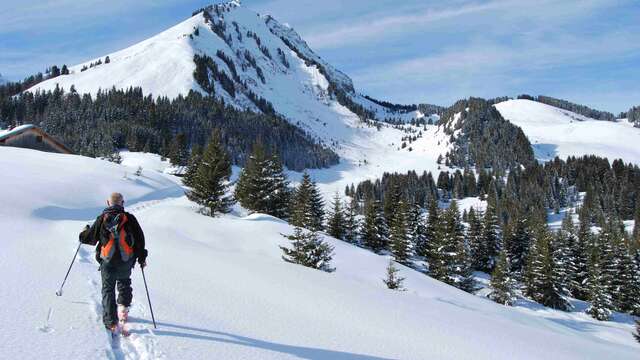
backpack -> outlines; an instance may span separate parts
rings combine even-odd
[[[125,225],[128,220],[126,213],[122,212],[114,215],[113,213],[104,214],[103,218],[101,244],[100,257],[102,261],[108,264],[112,261],[114,255],[118,248],[122,262],[128,262],[134,255],[134,250],[133,248],[135,240],[133,236],[127,231]]]

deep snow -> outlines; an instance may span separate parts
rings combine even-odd
[[[640,128],[634,128],[632,124],[622,118],[614,122],[596,120],[565,110],[541,103],[529,100],[520,99],[502,102],[495,105],[503,117],[521,128],[529,139],[533,147],[536,158],[543,160],[550,160],[557,156],[564,160],[569,156],[577,156],[594,154],[603,157],[607,157],[610,161],[621,158],[626,162],[640,163]]]
[[[250,358],[271,359],[295,358],[312,359],[538,359],[543,357],[570,359],[635,358],[640,347],[630,335],[633,326],[624,322],[596,322],[585,315],[532,307],[507,308],[447,286],[413,270],[401,267],[409,291],[400,293],[387,290],[381,282],[388,259],[331,238],[325,238],[335,246],[334,273],[328,274],[283,262],[278,245],[286,244],[280,233],[291,233],[291,227],[279,220],[259,214],[243,217],[232,214],[213,219],[197,214],[192,203],[183,196],[177,179],[146,166],[141,177],[132,176],[133,168],[78,156],[51,154],[16,148],[0,148],[0,169],[6,170],[0,181],[5,205],[0,207],[0,226],[5,234],[1,255],[0,317],[12,326],[0,326],[0,345],[6,358],[37,358],[196,359],[209,358],[242,359]],[[83,246],[78,262],[74,266],[62,297],[54,295],[77,245],[77,232],[100,211],[108,194],[115,189],[125,193],[128,207],[139,219],[147,235],[149,252],[147,275],[159,329],[152,331],[139,269],[133,274],[135,303],[132,312],[132,334],[114,353],[100,325],[99,278],[91,247]]]

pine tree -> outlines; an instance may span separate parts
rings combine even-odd
[[[231,173],[231,163],[228,155],[221,145],[219,133],[216,131],[212,135],[200,162],[192,179],[191,190],[187,192],[188,198],[204,207],[206,209],[205,213],[211,216],[214,216],[219,213],[227,213],[234,201],[231,196],[227,195]]]
[[[603,274],[599,260],[595,260],[591,265],[589,269],[589,277],[588,281],[589,287],[589,298],[591,303],[586,312],[594,318],[601,321],[608,320],[612,312],[613,305],[611,297],[606,289],[609,287],[608,280]]]
[[[634,218],[634,225],[632,239],[638,243],[640,243],[640,201],[636,201],[636,206]]]
[[[494,206],[488,205],[484,216],[482,230],[482,234],[478,253],[474,255],[474,259],[477,259],[480,271],[490,272],[493,268],[499,250],[498,245],[500,238],[498,221]]]
[[[330,263],[332,259],[333,251],[333,247],[321,240],[316,232],[303,230],[301,227],[295,227],[293,235],[282,235],[292,242],[292,249],[280,245],[280,247],[284,254],[283,259],[288,262],[302,265],[308,267],[328,272],[332,272],[336,268],[331,268]]]
[[[172,164],[178,166],[186,166],[189,160],[189,156],[187,144],[187,139],[185,133],[177,133],[170,145],[169,152],[167,155],[171,161]]]
[[[432,198],[429,203],[427,223],[425,230],[426,253],[426,257],[429,264],[430,273],[431,271],[432,265],[438,262],[439,246],[437,234],[439,230],[438,228],[440,224],[440,212],[436,200]]]
[[[317,231],[323,230],[324,208],[324,203],[317,187],[316,183],[312,181],[309,174],[306,171],[299,186],[297,187],[291,200],[291,216],[290,223],[294,225],[306,228],[310,230]]]
[[[578,271],[578,257],[580,252],[578,247],[579,245],[575,226],[574,226],[571,212],[569,212],[563,219],[559,235],[561,236],[561,240],[564,244],[566,254],[563,260],[565,262],[566,278],[566,286],[569,293],[575,297],[574,292],[575,289],[579,289],[581,285],[577,277]]]
[[[639,342],[640,342],[640,320],[636,320],[636,330],[634,334],[633,334],[635,339]]]
[[[328,219],[327,224],[328,234],[332,236],[337,239],[345,240],[346,227],[346,223],[345,216],[342,206],[342,201],[337,191],[332,202],[332,211],[328,215]]]
[[[351,200],[346,208],[345,219],[345,240],[351,243],[356,243],[358,239],[358,234],[360,226],[360,222],[358,216],[358,203],[354,196]]]
[[[640,314],[640,284],[638,280],[639,275],[628,245],[621,233],[614,233],[613,246],[613,256],[615,260],[615,275],[612,280],[612,286],[610,291],[615,308],[620,311],[635,314]]]
[[[472,261],[472,265],[474,269],[479,270],[483,268],[480,254],[482,246],[482,235],[483,231],[482,227],[482,223],[478,217],[474,208],[472,207],[468,213],[467,217],[467,221],[469,225],[467,232],[467,237]]]
[[[470,284],[470,267],[468,263],[468,258],[465,249],[465,244],[464,231],[456,201],[452,201],[449,207],[441,217],[437,240],[440,245],[438,255],[439,262],[434,267],[435,277],[440,280],[454,286],[467,288]]]
[[[508,261],[511,267],[511,272],[516,277],[521,278],[531,246],[531,233],[529,227],[529,223],[526,217],[522,217],[518,214],[512,219],[509,233],[506,234],[504,242],[507,250]]]
[[[552,245],[552,237],[549,233],[544,223],[537,226],[535,237],[535,244],[532,249],[525,277],[526,294],[536,301],[545,306],[565,311],[572,307],[566,298],[566,292],[562,283],[562,278],[561,267],[555,266]]]
[[[288,202],[289,194],[288,183],[280,162],[276,156],[267,156],[261,143],[257,141],[254,145],[253,153],[247,161],[244,168],[241,173],[236,186],[235,196],[243,207],[253,212],[259,212],[286,219],[288,215]]]
[[[410,206],[409,217],[409,234],[413,247],[414,251],[416,255],[426,257],[428,252],[428,245],[426,237],[426,222],[425,218],[422,213],[422,210],[419,205],[414,203]]]
[[[399,271],[394,265],[393,260],[390,260],[388,265],[386,269],[387,273],[387,277],[383,281],[388,288],[392,290],[400,291],[404,291],[403,282],[406,279],[397,275]]]
[[[510,269],[505,248],[500,253],[495,267],[492,273],[490,284],[493,290],[489,295],[489,298],[500,304],[511,306],[515,300],[514,282],[511,276]]]
[[[375,200],[369,200],[365,207],[365,217],[361,232],[363,245],[367,246],[375,252],[378,253],[387,248],[387,231],[385,222],[381,207],[379,202]]]
[[[576,298],[582,300],[588,300],[589,296],[589,290],[588,286],[590,258],[593,251],[593,237],[591,230],[590,216],[588,212],[588,208],[584,207],[579,210],[579,225],[577,230],[575,247],[574,252],[574,260],[575,270],[572,283],[570,285],[570,293]]]
[[[402,192],[398,183],[393,183],[388,186],[389,190],[384,193],[383,208],[384,216],[387,223],[390,227],[393,220],[395,212],[399,203],[403,198]]]
[[[407,264],[410,256],[410,243],[408,231],[408,211],[407,204],[402,200],[400,200],[393,212],[393,216],[389,231],[390,249],[396,261],[403,264]]]
[[[202,160],[202,148],[198,145],[194,145],[191,151],[191,155],[189,161],[189,163],[183,177],[183,184],[189,187],[192,187],[195,181],[198,166]]]

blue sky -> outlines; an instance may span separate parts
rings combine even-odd
[[[268,13],[295,28],[317,53],[353,78],[359,90],[374,97],[400,103],[426,102],[447,105],[467,96],[492,97],[524,93],[551,95],[618,113],[640,103],[640,2],[633,0],[530,1],[510,0],[393,1],[389,0],[244,0],[242,5],[262,13]],[[204,6],[208,1],[182,0],[54,0],[46,1],[24,0],[0,0],[0,73],[12,80],[17,80],[53,64],[73,64],[117,50],[147,38],[188,17],[194,9]]]

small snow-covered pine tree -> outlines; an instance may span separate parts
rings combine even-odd
[[[514,282],[510,272],[510,268],[505,248],[500,253],[495,267],[492,273],[490,284],[493,290],[489,295],[489,298],[500,304],[511,306],[515,302]]]
[[[409,215],[409,236],[411,240],[414,251],[416,255],[425,257],[428,251],[427,247],[426,234],[426,223],[425,218],[422,213],[422,210],[418,204],[415,203],[410,206]]]
[[[482,234],[478,253],[474,256],[476,257],[479,265],[479,270],[487,272],[491,272],[495,263],[496,257],[499,251],[498,246],[500,237],[498,220],[494,206],[488,205],[484,215],[482,229]]]
[[[589,273],[589,277],[588,281],[589,287],[589,294],[590,306],[586,309],[586,313],[598,320],[603,321],[608,320],[612,312],[613,305],[611,297],[608,292],[607,289],[609,285],[607,280],[602,271],[598,259],[590,266]]]
[[[187,192],[187,197],[205,208],[205,214],[213,216],[219,213],[227,213],[234,202],[233,198],[227,194],[229,187],[229,181],[231,174],[231,162],[228,155],[221,145],[220,140],[219,133],[214,131],[199,164],[191,185],[191,190]]]
[[[640,342],[640,320],[636,320],[636,326],[635,333],[633,334],[635,339],[639,342]]]
[[[321,240],[316,232],[304,230],[299,227],[295,227],[293,235],[282,235],[292,242],[292,248],[282,246],[280,247],[284,254],[282,259],[289,262],[328,272],[336,270],[330,266],[333,253],[333,247]]]
[[[472,265],[474,269],[479,270],[483,268],[480,254],[481,250],[482,234],[482,223],[479,218],[473,206],[469,211],[467,215],[467,219],[469,226],[467,233],[467,240],[469,245],[471,260],[472,258]]]
[[[332,202],[332,209],[328,215],[327,228],[329,236],[330,235],[337,239],[344,240],[346,231],[346,223],[344,211],[342,207],[342,201],[337,191]]]
[[[406,279],[398,276],[399,269],[394,266],[393,260],[390,260],[388,265],[386,269],[387,273],[387,277],[383,281],[388,288],[392,290],[400,291],[404,291],[403,282]]]
[[[202,157],[202,151],[203,151],[201,146],[196,144],[192,147],[189,162],[184,174],[183,179],[183,184],[189,187],[192,187],[196,177],[197,168],[201,161]]]
[[[291,200],[291,214],[290,223],[294,225],[306,228],[310,230],[317,231],[323,230],[324,208],[324,203],[317,187],[316,183],[312,181],[309,174],[306,171],[299,186],[297,187]]]
[[[346,208],[345,215],[345,240],[351,243],[356,243],[358,240],[358,234],[360,226],[360,222],[358,216],[358,203],[354,196],[348,204]]]
[[[262,144],[258,141],[254,145],[252,154],[247,161],[241,173],[236,186],[235,192],[235,196],[243,207],[253,212],[258,212],[267,214],[284,219],[288,218],[288,206],[289,192],[288,183],[281,163],[276,155],[268,156]]]
[[[394,257],[395,261],[403,264],[407,264],[410,256],[410,243],[408,231],[408,210],[406,202],[401,199],[394,210],[389,233],[390,247]]]
[[[363,244],[371,249],[375,252],[378,253],[387,248],[388,234],[385,221],[379,201],[370,199],[365,206],[365,215],[361,233]]]

